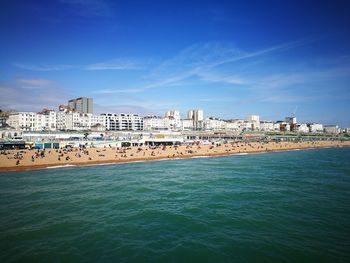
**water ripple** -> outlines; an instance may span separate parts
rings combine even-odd
[[[0,174],[0,261],[67,261],[170,262],[230,262],[234,261],[257,262],[350,262],[350,148],[329,149],[229,156],[193,159],[83,167],[67,167],[63,168]]]

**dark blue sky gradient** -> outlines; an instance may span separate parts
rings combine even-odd
[[[0,109],[35,110],[45,107],[56,108],[57,104],[65,103],[67,98],[78,96],[90,96],[94,98],[96,112],[135,112],[143,114],[160,114],[169,109],[177,109],[184,113],[192,107],[202,108],[207,116],[216,116],[224,118],[243,118],[249,114],[259,114],[264,119],[281,120],[298,106],[298,120],[308,122],[337,123],[343,126],[350,126],[350,16],[350,1],[106,1],[88,0],[24,1],[2,1],[0,12]]]

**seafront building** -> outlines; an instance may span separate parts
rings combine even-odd
[[[114,131],[122,131],[126,130],[131,131],[142,131],[144,128],[144,119],[140,116],[136,114],[122,114],[104,113],[100,115],[100,118],[95,124],[99,123],[104,125],[105,126],[107,130]]]
[[[251,128],[253,131],[260,130],[260,117],[257,115],[251,115],[247,117],[247,121],[252,124]]]
[[[270,121],[260,121],[260,131],[280,131],[280,125],[277,123]]]
[[[296,125],[296,128],[295,128],[297,132],[303,133],[307,133],[309,132],[309,128],[307,124],[300,124]]]
[[[285,122],[286,122],[292,125],[297,124],[297,120],[295,116],[291,116],[293,117],[285,117]]]
[[[68,106],[70,109],[71,110],[76,112],[88,114],[88,113],[91,114],[93,113],[93,98],[81,97],[80,98],[72,99],[68,101]]]
[[[7,120],[9,116],[9,112],[4,111],[0,110],[0,128],[5,127],[8,125],[7,122]]]
[[[144,124],[144,130],[146,131],[159,130],[166,130],[177,131],[182,130],[182,121],[178,118],[176,118],[172,116],[168,116],[164,117],[151,115],[143,118]]]
[[[192,131],[194,129],[193,120],[191,119],[182,119],[181,122],[181,130],[184,131]]]
[[[189,110],[187,114],[187,118],[192,120],[193,122],[193,129],[197,130],[201,130],[204,129],[204,122],[203,124],[204,119],[204,115],[203,110],[197,109],[192,109],[194,110]]]
[[[168,118],[173,118],[177,120],[180,120],[181,118],[180,112],[176,110],[170,110],[172,111],[168,111],[165,113],[165,117]]]
[[[9,126],[17,130],[28,131],[51,131],[56,130],[56,112],[50,110],[46,110],[40,113],[30,112],[22,112],[10,113],[7,122]]]
[[[57,130],[74,130],[78,131],[89,130],[95,125],[100,124],[104,124],[104,118],[99,115],[87,114],[85,114],[77,112],[68,112],[60,111],[58,112],[57,113]]]
[[[230,120],[226,122],[226,130],[234,131],[239,132],[253,131],[257,131],[257,129],[255,129],[254,123],[247,120],[237,119],[233,119],[235,120]],[[255,124],[257,125],[256,122]]]
[[[297,123],[296,116],[287,117],[283,120],[274,122],[272,121],[260,120],[260,115],[251,115],[244,119],[237,119],[225,120],[215,117],[210,117],[204,118],[204,111],[199,109],[188,110],[186,119],[181,119],[180,111],[176,110],[170,110],[164,113],[164,117],[152,115],[143,117],[137,114],[115,113],[111,113],[93,114],[93,98],[82,97],[68,100],[68,105],[60,105],[57,112],[49,109],[45,109],[40,112],[1,112],[1,129],[12,129],[16,131],[36,132],[73,131],[95,132],[110,131],[128,131],[137,132],[144,131],[149,132],[160,131],[183,132],[189,131],[218,132],[233,132],[237,133],[252,132],[285,132],[308,133],[327,133],[331,134],[348,133],[348,129],[341,129],[336,125],[324,125],[316,123]]]
[[[144,129],[145,131],[160,130],[166,130],[170,127],[168,127],[167,118],[164,118],[160,116],[149,115],[149,116],[144,117]]]
[[[309,132],[314,133],[319,133],[324,131],[323,125],[321,124],[314,123],[311,123],[307,124],[309,128]]]
[[[0,116],[0,127],[4,127],[8,124],[7,123],[8,116]]]
[[[239,130],[239,123],[234,120],[228,120],[230,121],[226,121],[226,130],[233,131],[234,131],[238,132]]]
[[[226,122],[218,118],[212,117],[208,117],[210,118],[206,118],[203,122],[203,126],[204,130],[210,131],[211,130],[225,130],[227,129]]]
[[[203,110],[196,109],[194,110],[189,110],[187,116],[188,119],[191,119],[196,122],[203,121],[204,117]]]
[[[261,121],[258,115],[254,115],[248,116],[245,120],[239,119],[229,120],[225,120],[215,117],[210,117],[203,119],[203,112],[189,111],[187,117],[193,117],[190,119],[180,119],[180,115],[179,111],[170,111],[166,112],[165,117],[151,115],[143,117],[136,114],[126,114],[104,113],[99,115],[88,113],[82,113],[70,110],[69,107],[61,105],[58,112],[46,109],[40,112],[11,112],[6,119],[5,125],[19,131],[54,131],[58,130],[63,131],[131,131],[217,131],[246,132],[277,132],[322,133],[338,134],[341,132],[346,133],[346,130],[342,131],[337,125],[325,125],[314,123],[302,124],[304,123],[296,123],[295,117],[291,118],[287,117],[285,121],[279,121],[275,122],[269,121]]]
[[[340,128],[336,125],[325,125],[324,128],[324,132],[326,133],[335,134],[339,134],[340,132]]]

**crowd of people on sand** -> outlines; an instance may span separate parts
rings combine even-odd
[[[37,149],[15,150],[1,150],[0,155],[6,156],[8,160],[16,159],[16,166],[20,165],[23,159],[26,154],[31,154],[31,162],[36,163],[38,159],[44,159],[48,156],[57,156],[57,161],[78,161],[83,158],[83,161],[91,161],[95,158],[96,161],[105,160],[113,160],[113,155],[115,160],[124,160],[136,158],[159,158],[157,157],[168,158],[183,157],[197,155],[226,154],[259,151],[269,151],[281,149],[295,148],[297,144],[303,144],[303,148],[310,147],[315,147],[319,145],[319,142],[311,141],[304,142],[298,141],[281,142],[277,141],[262,141],[258,142],[242,141],[232,141],[234,142],[217,143],[213,143],[209,145],[205,145],[198,142],[173,145],[147,145],[131,147],[113,147],[110,145],[103,148],[89,148],[83,145],[76,148],[69,147],[57,149]]]

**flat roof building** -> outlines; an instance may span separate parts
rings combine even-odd
[[[68,107],[72,110],[81,113],[93,113],[93,98],[81,97],[80,98],[72,99],[68,101]]]

